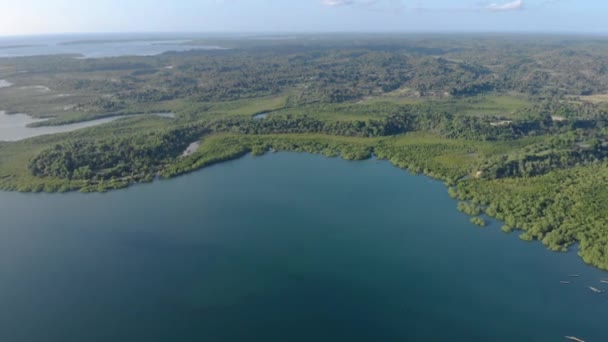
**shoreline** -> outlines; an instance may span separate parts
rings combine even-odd
[[[103,193],[116,190],[125,190],[132,187],[145,184],[152,185],[157,181],[171,180],[186,176],[191,176],[197,172],[210,167],[226,163],[237,161],[248,156],[253,158],[280,153],[307,154],[327,158],[333,158],[330,156],[325,156],[320,153],[302,151],[286,150],[278,150],[274,149],[261,154],[255,154],[251,149],[244,153],[240,153],[222,160],[213,160],[199,167],[185,172],[167,176],[156,174],[152,179],[125,183],[121,186],[100,191],[82,191],[83,188],[75,188],[66,192],[60,191],[46,191],[42,189],[39,191],[19,191],[5,190],[0,188],[0,192],[10,192],[26,194],[31,194],[42,193],[51,195],[56,194],[76,193],[78,192],[86,194]],[[585,265],[604,272],[608,272],[608,268],[603,268],[586,261],[582,258],[570,247],[566,252],[562,251],[548,250],[552,253],[567,254],[577,254],[579,260],[581,260]],[[356,160],[351,160],[341,157],[342,160],[349,161],[360,161],[387,162],[390,167],[394,167],[404,171],[410,171],[393,164],[390,160],[383,158],[378,158],[374,155],[368,158]],[[442,179],[424,173],[415,173],[409,172],[410,175],[416,176],[420,175],[429,179],[429,181],[442,182],[446,191],[450,188]],[[499,225],[505,223],[501,220],[483,211],[482,216],[490,220],[490,225]],[[190,157],[204,145],[200,142],[193,142],[187,148],[196,145],[196,149],[190,154],[186,156],[179,156],[183,159]],[[545,242],[538,240],[533,240],[529,241],[519,241],[538,243],[546,247]],[[458,203],[458,199],[452,197],[448,195],[455,203]],[[525,232],[525,230],[515,228],[514,231]],[[468,217],[473,217],[459,210],[459,212]],[[580,241],[575,244],[580,247]],[[471,222],[471,228],[475,227]],[[513,235],[506,232],[505,235]]]

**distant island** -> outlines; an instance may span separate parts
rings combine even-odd
[[[165,39],[153,37],[141,37],[141,38],[103,39],[88,39],[74,40],[63,42],[56,43],[59,45],[69,46],[72,45],[78,45],[101,44],[123,43],[142,42],[148,42],[152,43],[159,42],[169,42],[173,41],[178,42],[188,41],[188,39]]]
[[[209,38],[192,43],[230,49],[169,52],[156,56],[89,59],[66,56],[42,56],[0,59],[0,78],[13,85],[0,89],[0,110],[50,119],[34,125],[59,125],[116,116],[128,116],[104,125],[66,133],[40,136],[15,142],[0,142],[0,189],[27,192],[104,191],[164,177],[172,177],[250,153],[257,155],[273,151],[299,151],[359,160],[374,156],[415,173],[422,173],[445,182],[450,195],[460,201],[459,209],[472,216],[472,223],[484,226],[483,214],[505,222],[504,232],[520,230],[523,241],[539,240],[553,251],[566,251],[576,243],[584,262],[608,270],[608,83],[608,39],[550,36],[478,36],[352,35],[293,35],[288,39]],[[154,115],[130,115],[145,113],[174,113],[171,118]]]
[[[38,47],[43,46],[45,45],[37,44],[17,44],[15,45],[0,45],[0,50],[16,49],[23,48]]]

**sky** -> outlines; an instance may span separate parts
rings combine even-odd
[[[416,0],[0,0],[0,36],[69,33],[116,32],[549,32],[560,32],[608,34],[608,21],[604,19],[608,9],[607,0]]]

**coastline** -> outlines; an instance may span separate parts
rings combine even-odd
[[[197,151],[185,157],[179,157],[173,165],[157,173],[164,179],[170,179],[185,174],[216,164],[240,158],[250,153],[254,155],[261,155],[270,151],[295,152],[303,152],[324,155],[328,157],[339,156],[347,160],[365,160],[371,158],[372,154],[378,156],[378,160],[387,160],[395,167],[417,174],[422,174],[432,179],[443,181],[450,196],[461,201],[472,203],[477,203],[473,197],[467,197],[462,193],[453,193],[453,189],[457,189],[463,184],[479,184],[485,180],[471,178],[458,180],[454,182],[436,170],[410,165],[405,166],[392,156],[388,155],[382,146],[388,139],[379,139],[368,141],[368,145],[362,146],[365,153],[351,154],[346,153],[353,145],[335,145],[344,150],[330,153],[326,149],[308,148],[305,142],[317,144],[321,136],[298,136],[282,135],[259,137],[220,134],[205,138]],[[111,190],[120,189],[141,183],[148,183],[153,181],[155,177],[146,177],[138,179],[116,179],[112,181],[102,181],[98,182],[65,180],[38,178],[35,186],[23,189],[7,186],[11,179],[0,179],[0,186],[4,190],[26,192],[63,192],[70,191],[93,192],[105,192]],[[479,206],[484,215],[498,221],[503,222],[511,227],[509,231],[517,231],[522,233],[520,239],[528,241],[538,241],[554,251],[568,252],[573,244],[579,244],[579,251],[586,251],[586,245],[575,239],[556,249],[549,240],[543,239],[528,238],[528,230],[518,225],[511,225],[508,221],[504,221],[503,213],[490,211],[488,206]],[[604,270],[608,269],[601,260],[589,259],[579,253],[584,262]],[[298,139],[297,147],[291,143],[287,143],[291,139]],[[266,141],[261,149],[257,145],[262,141]],[[330,140],[325,141],[327,147],[332,146]],[[244,142],[238,139],[251,139]],[[326,140],[333,137],[326,136]]]

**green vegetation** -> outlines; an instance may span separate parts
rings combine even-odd
[[[360,161],[374,156],[414,173],[421,173],[445,181],[450,196],[459,200],[458,209],[471,217],[472,224],[486,226],[482,214],[505,222],[503,232],[521,231],[520,239],[528,241],[538,240],[554,251],[566,251],[577,243],[580,256],[588,263],[608,270],[608,101],[604,101],[608,90],[608,41],[583,39],[567,41],[552,37],[461,37],[418,39],[408,36],[341,37],[329,36],[281,41],[227,40],[213,39],[198,43],[232,48],[224,50],[166,53],[158,56],[93,59],[75,59],[70,56],[53,56],[0,59],[0,77],[15,85],[0,89],[0,109],[52,118],[37,125],[54,125],[123,114],[171,112],[177,116],[173,121],[151,116],[131,116],[105,125],[69,133],[38,137],[16,142],[0,142],[0,189],[23,191],[104,191],[162,177],[172,177],[250,153],[258,155],[273,151],[296,151]],[[259,121],[251,117],[259,113],[271,113]],[[184,152],[194,142],[200,142],[199,148]]]
[[[459,202],[458,205],[458,210],[468,215],[473,216],[478,216],[480,215],[482,211],[480,207],[467,202]]]
[[[513,228],[507,225],[503,225],[501,228],[501,229],[503,232],[508,234],[513,232]]]
[[[521,177],[486,180],[482,179],[468,179],[458,183],[452,190],[458,199],[485,206],[485,213],[506,223],[507,226],[525,231],[521,238],[528,241],[538,240],[554,251],[565,251],[574,244],[579,243],[579,253],[584,260],[601,268],[608,269],[608,227],[606,223],[606,214],[608,210],[608,162],[598,162],[590,165],[556,170],[541,176],[521,178]]]
[[[487,224],[485,220],[483,218],[479,217],[473,217],[470,219],[471,223],[472,223],[480,227],[485,227]]]

